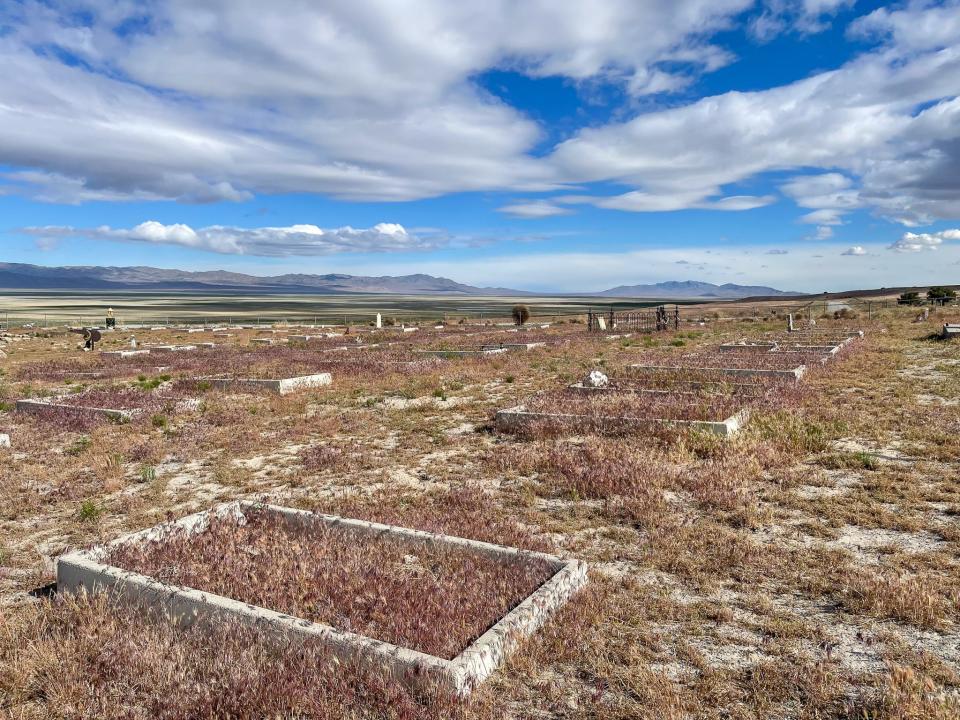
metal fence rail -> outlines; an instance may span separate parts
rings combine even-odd
[[[615,330],[623,332],[659,332],[672,329],[678,331],[680,324],[680,315],[679,306],[675,305],[670,310],[664,304],[653,309],[647,310],[641,310],[617,311],[612,308],[601,311],[589,310],[587,316],[587,330],[593,332],[598,331]]]

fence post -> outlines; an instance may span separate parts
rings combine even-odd
[[[674,317],[674,329],[678,331],[680,326],[680,315],[679,306],[675,304]]]

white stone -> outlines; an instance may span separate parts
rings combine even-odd
[[[582,384],[588,387],[601,388],[609,386],[609,378],[603,373],[598,370],[592,370]]]
[[[11,447],[11,442],[9,434],[0,434],[0,447],[4,447],[7,448]]]
[[[377,313],[376,318],[376,328],[382,328],[382,318],[381,313]]]
[[[597,319],[598,327],[601,331],[605,331],[607,328],[606,323],[604,318],[598,316]]]

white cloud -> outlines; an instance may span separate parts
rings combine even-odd
[[[541,138],[542,129],[520,112],[480,90],[472,79],[490,69],[514,70],[532,77],[562,76],[577,82],[613,82],[635,96],[684,86],[691,76],[723,66],[732,56],[706,39],[749,5],[751,0],[663,0],[639,3],[610,0],[546,2],[410,0],[403,3],[356,0],[316,3],[276,0],[267,14],[256,0],[161,0],[147,4],[98,0],[73,0],[65,6],[29,0],[0,4],[0,66],[0,165],[24,170],[7,179],[21,191],[51,202],[129,199],[174,199],[190,202],[245,199],[252,193],[312,192],[359,200],[408,200],[455,192],[500,189],[543,191],[557,186],[554,169],[527,153]],[[62,63],[57,51],[74,55],[80,62]]]
[[[818,224],[838,224],[846,211],[864,207],[903,223],[960,216],[960,178],[953,170],[960,157],[960,47],[903,52],[892,46],[863,55],[839,68],[784,86],[757,92],[731,92],[667,110],[642,114],[628,121],[583,130],[556,148],[551,160],[571,182],[614,181],[636,187],[619,197],[605,199],[600,206],[640,210],[689,208],[729,186],[766,171],[822,167],[819,180],[792,179],[783,190],[813,212],[805,219]]]
[[[268,14],[256,0],[157,0],[149,4],[102,0],[73,0],[65,5],[27,0],[0,4],[0,167],[0,194],[14,190],[54,202],[176,199],[187,203],[248,199],[252,193],[321,193],[352,200],[405,200],[469,191],[558,192],[547,204],[587,202],[603,208],[642,212],[698,208],[742,210],[769,204],[774,198],[739,195],[743,182],[763,172],[809,173],[826,179],[819,187],[792,177],[783,190],[808,212],[801,220],[821,227],[838,225],[848,211],[862,208],[907,225],[960,216],[960,14],[956,1],[935,8],[921,2],[872,12],[850,31],[880,44],[839,68],[768,90],[728,93],[662,109],[653,104],[619,109],[613,122],[581,129],[551,151],[539,152],[545,130],[529,116],[484,91],[474,80],[488,70],[513,70],[535,78],[562,76],[576,84],[613,83],[634,96],[686,86],[691,77],[723,67],[733,56],[712,39],[754,5],[748,0],[571,0],[567,2],[491,0],[379,2],[375,0],[276,1]],[[760,16],[803,32],[814,31],[850,2],[843,0],[768,0]],[[623,194],[601,198],[573,188],[592,182],[622,184]]]
[[[921,252],[925,250],[936,250],[946,240],[960,240],[960,229],[952,229],[931,233],[918,233],[906,232],[901,237],[888,248],[898,252]]]
[[[184,224],[165,225],[156,221],[148,221],[128,229],[116,229],[106,226],[86,229],[63,226],[29,227],[20,231],[36,238],[39,243],[48,243],[52,240],[73,237],[179,246],[224,254],[282,257],[287,256],[316,256],[343,253],[374,253],[411,251],[431,249],[447,244],[444,236],[422,237],[408,233],[401,224],[381,223],[367,229],[356,229],[348,226],[334,229],[323,229],[315,225],[301,224],[285,227],[244,228],[220,226],[211,226],[195,230]]]
[[[751,34],[761,42],[765,42],[777,35],[791,29],[803,34],[811,34],[821,32],[827,29],[833,16],[842,8],[852,6],[856,0],[765,0],[763,11],[751,20],[749,27]]]
[[[781,191],[796,202],[798,206],[814,210],[800,218],[801,222],[825,226],[842,224],[842,214],[862,206],[858,191],[853,188],[853,180],[839,173],[823,173],[825,174],[795,176],[780,186]]]
[[[861,246],[857,245],[849,248],[842,253],[841,254],[845,256],[862,256],[867,254],[866,250]]]
[[[517,217],[527,219],[535,219],[572,214],[573,210],[561,207],[549,201],[541,200],[532,200],[534,201],[512,203],[499,208],[497,211]]]

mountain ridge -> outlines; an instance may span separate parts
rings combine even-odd
[[[661,299],[735,299],[753,295],[797,295],[764,286],[743,286],[730,283],[719,285],[698,281],[672,281],[643,285],[623,285],[600,292],[572,293],[538,293],[499,287],[477,287],[422,273],[398,276],[362,276],[339,273],[316,274],[292,273],[273,276],[258,276],[223,270],[193,271],[142,266],[96,266],[92,265],[52,267],[22,263],[0,263],[0,289],[138,291],[186,290],[215,292],[338,294],[376,294],[496,296],[562,295],[584,297],[627,297]]]
[[[772,287],[726,283],[721,285],[700,281],[687,280],[685,281],[667,281],[653,284],[629,285],[621,285],[592,295],[604,297],[657,297],[667,299],[707,298],[720,299],[738,299],[751,296],[786,296],[801,295],[797,292],[778,290]]]

